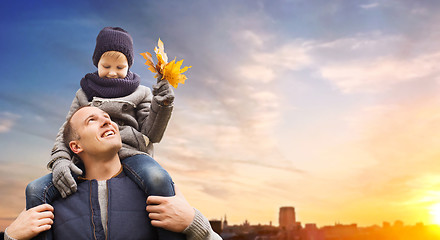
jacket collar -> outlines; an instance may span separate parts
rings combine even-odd
[[[125,173],[124,173],[122,164],[121,163],[121,167],[119,171],[109,179],[116,178],[120,178],[125,176]],[[84,174],[80,176],[78,176],[78,180],[81,181],[86,181],[97,180],[95,179],[88,179],[84,177],[85,173],[85,170],[84,172],[83,170]]]

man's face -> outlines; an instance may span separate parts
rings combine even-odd
[[[112,121],[107,113],[95,107],[84,107],[76,112],[71,119],[71,125],[72,127],[79,137],[79,139],[74,141],[80,149],[79,152],[75,152],[74,146],[70,145],[73,152],[79,154],[80,152],[91,155],[101,155],[116,152],[122,147],[122,143],[117,124]]]

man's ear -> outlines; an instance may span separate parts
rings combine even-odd
[[[77,141],[70,141],[69,146],[73,153],[78,154],[83,151],[82,147],[80,145]]]

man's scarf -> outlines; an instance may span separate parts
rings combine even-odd
[[[124,79],[118,78],[114,79],[108,78],[99,78],[98,72],[90,73],[86,74],[82,79],[80,83],[81,87],[87,95],[88,101],[92,101],[93,97],[114,98],[126,96],[132,93],[136,90],[140,83],[140,77],[136,74],[129,71]]]

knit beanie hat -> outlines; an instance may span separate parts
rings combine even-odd
[[[92,58],[94,66],[98,67],[98,63],[103,53],[110,51],[117,51],[123,53],[126,57],[128,62],[128,66],[131,67],[133,60],[133,42],[132,38],[128,33],[128,32],[123,29],[119,27],[106,27],[101,30],[96,39],[96,44],[94,53]]]

